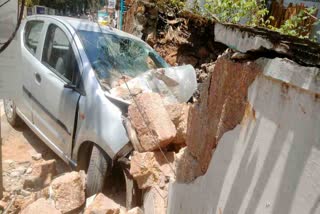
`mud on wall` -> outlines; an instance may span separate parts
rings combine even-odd
[[[174,13],[177,11],[165,11],[157,6],[157,1],[153,0],[144,1],[140,0],[127,1],[127,7],[129,8],[124,17],[124,28],[123,30],[136,36],[144,40],[148,43],[171,65],[175,65],[190,64],[197,68],[206,63],[214,62],[217,58],[226,48],[226,46],[220,43],[216,43],[214,40],[214,26],[212,21],[188,12]]]

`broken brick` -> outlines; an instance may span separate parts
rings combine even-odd
[[[43,198],[41,198],[27,206],[24,210],[22,210],[21,214],[33,214],[37,213],[54,214],[61,214],[61,212],[56,209],[53,204],[49,201]]]
[[[49,160],[47,161],[43,161],[39,163],[36,163],[32,168],[31,174],[27,176],[24,181],[23,188],[26,189],[39,190],[49,185],[51,182],[54,176],[56,176],[57,172],[56,167],[56,161],[54,160]]]
[[[186,142],[187,127],[189,108],[190,107],[188,104],[184,103],[180,104],[175,104],[167,105],[166,108],[172,121],[176,127],[177,133],[175,140],[173,142],[177,144],[182,144]]]
[[[141,210],[139,207],[136,207],[132,209],[127,212],[127,214],[143,214],[142,208]]]
[[[63,175],[59,177],[54,179],[50,187],[51,187],[52,197],[54,201],[55,205],[55,207],[63,213],[65,213],[73,211],[81,207],[85,202],[85,196],[83,180],[82,175],[78,172],[71,172]]]
[[[6,208],[8,204],[9,203],[2,200],[0,200],[0,210],[2,210],[6,209]]]
[[[32,192],[31,195],[28,196],[21,199],[19,199],[17,198],[14,203],[15,208],[16,207],[20,207],[21,210],[25,209],[28,206],[36,201],[41,198],[48,199],[49,197],[49,187],[47,187],[37,192]]]
[[[165,147],[174,140],[176,134],[176,130],[174,125],[169,116],[169,115],[164,106],[161,98],[159,94],[155,93],[144,93],[138,95],[135,99],[136,102],[129,106],[128,114],[131,122],[137,133],[137,136],[141,145],[142,151],[152,151],[157,150],[161,147]],[[134,104],[137,103],[138,107]]]
[[[169,152],[165,153],[166,159],[161,152],[148,152],[142,153],[134,152],[133,157],[132,155],[131,162],[130,173],[136,181],[140,189],[145,189],[154,186],[158,186],[163,187],[174,175],[172,170],[174,169],[174,152]],[[168,164],[167,159],[169,162]]]
[[[120,212],[120,205],[116,203],[111,199],[107,197],[101,193],[99,193],[94,199],[94,201],[88,206],[84,212],[84,214],[119,214]]]

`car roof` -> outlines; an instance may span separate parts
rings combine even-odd
[[[31,15],[33,16],[28,16],[27,19],[37,18],[35,19],[40,20],[42,19],[40,18],[51,18],[59,21],[63,23],[66,23],[76,31],[80,31],[82,30],[86,31],[99,32],[114,34],[120,36],[131,38],[133,39],[142,41],[142,40],[132,35],[112,27],[106,26],[98,25],[98,23],[90,21],[86,19],[75,18],[63,16],[45,15]]]

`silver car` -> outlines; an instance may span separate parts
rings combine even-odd
[[[21,58],[22,67],[21,74],[22,78],[17,98],[5,99],[5,113],[10,124],[16,126],[23,121],[56,153],[66,162],[79,169],[87,170],[87,191],[88,197],[102,190],[106,176],[112,167],[133,150],[124,124],[130,99],[121,93],[130,87],[144,91],[156,91],[164,96],[169,103],[187,101],[192,95],[196,89],[196,78],[194,69],[190,66],[184,66],[180,68],[169,68],[163,59],[149,46],[141,40],[123,32],[112,28],[100,26],[96,23],[78,19],[64,17],[40,15],[42,16],[29,16],[23,23],[17,36],[19,47],[18,53]]]

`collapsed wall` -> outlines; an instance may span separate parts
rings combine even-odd
[[[218,115],[212,120],[221,120],[216,124],[221,124],[222,130],[229,130],[222,135],[218,132],[215,136],[210,137],[211,143],[202,138],[192,139],[192,143],[198,146],[198,150],[202,150],[202,154],[208,153],[205,147],[210,150],[218,141],[218,145],[209,164],[209,168],[203,176],[188,184],[172,183],[169,189],[169,213],[315,213],[320,212],[318,194],[320,190],[319,173],[320,156],[319,139],[320,118],[319,79],[320,69],[313,67],[303,67],[290,60],[278,58],[273,59],[261,58],[255,61],[238,63],[232,61],[228,56],[224,56],[218,60],[212,76],[208,92],[214,102],[207,102],[207,108],[214,110],[207,116]],[[213,87],[220,89],[219,95],[224,98],[223,108],[219,108],[220,98],[215,96]],[[247,78],[243,75],[244,71],[252,74],[253,80],[248,84]],[[242,104],[236,101],[235,94],[241,94],[241,99],[246,100]],[[246,88],[242,94],[231,88]],[[219,130],[215,125],[212,130]],[[195,128],[194,132],[201,131]],[[206,120],[202,120],[205,126]],[[237,81],[232,81],[234,77]],[[233,82],[230,86],[229,81]]]
[[[175,158],[175,166],[176,180],[169,186],[168,213],[316,213],[320,212],[318,193],[320,189],[319,177],[320,173],[319,131],[320,125],[320,68],[320,48],[318,44],[262,29],[250,28],[234,25],[225,25],[211,22],[199,17],[186,13],[171,17],[155,17],[146,23],[140,23],[139,35],[153,46],[171,65],[189,63],[201,69],[198,76],[199,91],[188,113],[188,118],[185,147],[181,149]],[[144,8],[140,14],[131,10],[131,19],[136,25],[137,16],[148,14],[150,8],[155,8],[154,4],[146,6],[138,0]],[[194,57],[184,61],[186,55]],[[198,31],[193,31],[198,27]]]
[[[215,39],[233,48],[217,59],[206,87],[201,89],[199,102],[194,104],[189,113],[187,147],[191,156],[195,159],[196,167],[183,167],[179,169],[186,172],[181,180],[177,179],[169,188],[168,213],[316,213],[320,212],[318,193],[320,189],[319,177],[320,173],[319,131],[320,125],[320,83],[319,52],[314,50],[318,49],[320,45],[314,43],[309,47],[309,42],[283,36],[281,40],[274,40],[273,33],[261,30],[257,34],[255,29],[215,24]]]

